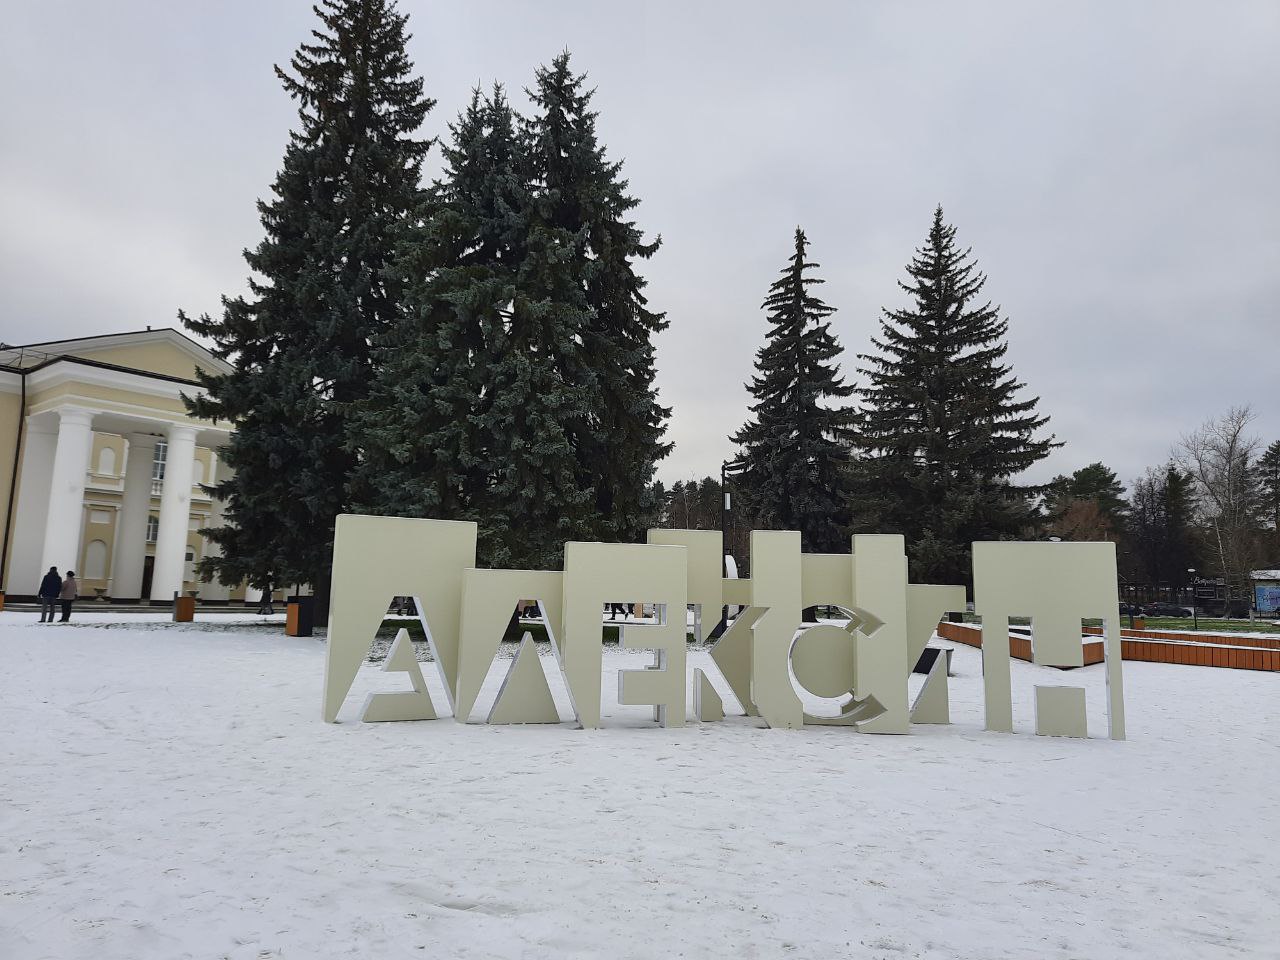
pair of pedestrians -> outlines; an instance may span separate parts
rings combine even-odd
[[[43,576],[38,595],[41,611],[41,623],[54,622],[56,611],[55,605],[61,605],[61,622],[69,622],[73,602],[78,596],[78,585],[73,571],[68,571],[64,580],[54,566]]]

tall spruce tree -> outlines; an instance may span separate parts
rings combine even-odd
[[[1280,547],[1280,439],[1270,444],[1257,462],[1256,469],[1261,500],[1261,515],[1264,525],[1269,526],[1273,532],[1274,547]]]
[[[757,351],[756,373],[748,387],[753,397],[752,416],[731,439],[741,446],[741,487],[749,493],[751,507],[762,524],[800,531],[806,551],[831,552],[848,548],[847,483],[853,411],[824,405],[822,400],[849,398],[855,389],[840,377],[837,364],[841,349],[827,318],[836,311],[810,292],[824,281],[810,274],[820,265],[807,260],[807,241],[802,229],[796,228],[794,252],[763,303],[769,322],[765,345]]]
[[[1136,481],[1129,501],[1130,533],[1136,577],[1149,583],[1182,587],[1189,581],[1189,568],[1200,566],[1193,522],[1195,508],[1193,479],[1171,462],[1163,468],[1152,468]]]
[[[1164,527],[1162,551],[1158,562],[1159,578],[1179,587],[1191,583],[1190,568],[1201,566],[1201,552],[1198,542],[1198,532],[1195,526],[1195,492],[1193,479],[1169,462],[1159,489],[1159,507]]]
[[[946,223],[938,206],[926,242],[907,267],[908,281],[899,284],[915,301],[908,309],[884,310],[880,336],[871,340],[879,355],[862,355],[864,384],[857,390],[862,402],[857,421],[857,442],[862,454],[856,470],[860,529],[904,533],[915,578],[929,582],[971,583],[970,543],[974,540],[1016,538],[1033,522],[1032,488],[1015,486],[1011,479],[1049,454],[1054,438],[1036,439],[1049,418],[1036,415],[1037,398],[1019,399],[1023,387],[1005,363],[1007,324],[994,306],[979,299],[987,278],[977,270],[970,250],[956,247],[954,228]]]
[[[406,314],[380,343],[380,374],[356,418],[352,444],[362,455],[356,480],[357,502],[370,512],[475,520],[479,525],[479,561],[501,567],[552,568],[560,564],[563,541],[592,536],[593,488],[580,486],[575,438],[588,433],[595,376],[578,334],[590,316],[576,260],[578,238],[549,222],[545,204],[529,187],[527,162],[513,112],[499,86],[487,100],[477,93],[452,128],[451,142],[442,148],[447,168],[424,205],[422,231],[402,247],[397,269],[408,285]]]
[[[526,211],[509,321],[490,328],[486,345],[487,403],[478,419],[486,473],[491,477],[486,510],[495,531],[509,531],[491,553],[492,562],[504,566],[554,569],[561,565],[565,540],[592,539],[596,529],[595,489],[584,469],[583,438],[589,437],[597,406],[599,368],[583,334],[593,313],[580,277],[581,236],[555,222],[554,198],[535,188]]]
[[[535,113],[525,126],[531,177],[538,192],[538,207],[547,227],[576,238],[573,263],[584,290],[588,310],[585,324],[576,332],[596,374],[591,401],[592,419],[572,436],[578,458],[579,489],[594,488],[595,533],[602,539],[636,541],[661,510],[651,492],[657,462],[668,454],[672,444],[663,441],[669,409],[658,404],[652,336],[668,327],[663,314],[649,310],[644,292],[646,282],[636,271],[637,261],[651,257],[661,241],[646,242],[642,232],[626,215],[638,205],[621,176],[621,161],[609,161],[596,133],[596,112],[589,107],[594,91],[584,87],[586,74],[573,74],[567,50],[538,71],[531,91]]]
[[[700,480],[676,481],[669,491],[662,489],[665,505],[659,522],[660,526],[679,529],[719,529],[722,521],[723,494],[719,480],[711,476]]]
[[[351,483],[352,505],[363,512],[448,519],[481,519],[482,502],[492,482],[478,424],[486,401],[492,399],[487,364],[497,332],[508,322],[524,240],[527,196],[512,113],[500,86],[488,99],[475,90],[468,106],[450,127],[450,141],[442,146],[445,174],[430,188],[418,215],[418,227],[398,251],[395,273],[405,285],[403,314],[378,340],[375,352],[378,371],[367,398],[353,413],[349,444],[360,458]]]
[[[188,401],[193,415],[232,423],[236,430],[221,455],[234,472],[213,486],[229,525],[208,532],[222,552],[201,562],[201,575],[231,582],[312,584],[323,616],[328,597],[334,517],[346,508],[346,485],[356,458],[345,446],[349,413],[365,397],[373,375],[372,341],[393,322],[401,305],[402,283],[387,271],[420,198],[419,170],[430,143],[414,136],[432,105],[405,52],[406,19],[388,0],[320,0],[314,41],[300,45],[287,71],[275,68],[286,90],[299,104],[299,127],[291,136],[269,200],[257,204],[266,236],[245,258],[252,272],[249,297],[224,298],[221,319],[179,317],[188,328],[213,341],[213,351],[236,367],[229,375],[200,377],[207,395]]]

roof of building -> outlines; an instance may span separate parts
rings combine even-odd
[[[174,348],[187,355],[195,365],[207,370],[221,373],[230,372],[232,366],[214,354],[208,348],[175,328],[161,328],[30,343],[18,345],[0,344],[0,368],[12,371],[32,371],[62,360],[128,371],[137,374],[171,380],[194,381],[149,369],[93,360],[78,355],[117,348],[161,343]]]

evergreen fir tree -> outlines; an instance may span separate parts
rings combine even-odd
[[[1070,477],[1057,476],[1046,486],[1045,505],[1048,516],[1047,532],[1068,539],[1115,539],[1124,531],[1128,508],[1123,496],[1124,488],[1116,473],[1100,462],[1095,462],[1074,472]],[[1073,517],[1078,517],[1083,507],[1096,516],[1103,537],[1082,537],[1070,535]]]
[[[658,514],[654,525],[664,527],[671,527],[675,525],[671,523],[669,505],[670,495],[664,483],[660,480],[655,480],[650,486],[650,496],[658,506]]]
[[[208,395],[188,402],[194,416],[230,422],[236,430],[221,455],[234,472],[211,488],[223,502],[228,525],[208,532],[223,554],[201,561],[201,575],[231,582],[311,583],[323,618],[327,604],[334,518],[346,508],[346,482],[354,467],[354,455],[345,447],[349,413],[366,395],[373,371],[372,341],[392,323],[400,309],[401,283],[388,273],[394,249],[420,199],[419,169],[430,143],[413,137],[431,106],[405,52],[406,18],[385,0],[321,0],[314,40],[299,47],[288,72],[276,67],[286,91],[299,103],[300,128],[292,133],[269,200],[257,204],[266,236],[245,258],[253,273],[248,298],[224,298],[221,319],[179,317],[193,331],[213,341],[215,353],[235,365],[230,375],[200,377]]]
[[[357,485],[363,507],[372,512],[474,520],[480,525],[479,562],[498,567],[554,568],[560,564],[563,541],[591,537],[592,488],[580,486],[574,437],[587,433],[594,376],[578,335],[589,314],[579,278],[575,236],[549,223],[545,210],[527,186],[528,171],[513,113],[499,86],[487,100],[477,93],[452,129],[451,143],[443,148],[446,173],[431,191],[420,236],[402,248],[398,269],[409,285],[406,316],[383,341],[380,375],[358,416],[356,436],[362,459]]]
[[[1150,469],[1135,483],[1128,509],[1134,556],[1138,564],[1137,577],[1150,583],[1180,587],[1189,582],[1188,569],[1201,566],[1196,547],[1196,532],[1193,521],[1195,510],[1193,480],[1172,462],[1160,469]]]
[[[650,310],[643,292],[646,282],[636,271],[636,261],[651,257],[661,241],[646,242],[641,231],[627,215],[639,202],[627,192],[628,182],[621,178],[621,162],[609,161],[595,131],[597,114],[590,107],[593,91],[584,87],[585,74],[574,75],[567,50],[537,72],[534,89],[529,91],[536,113],[526,125],[531,177],[539,192],[539,206],[547,226],[575,237],[574,266],[584,290],[588,310],[585,324],[576,332],[596,374],[591,401],[592,419],[572,436],[577,453],[580,489],[594,488],[595,533],[602,540],[639,541],[661,508],[652,495],[652,482],[657,462],[668,454],[672,444],[663,441],[669,409],[658,404],[652,336],[668,327],[663,315]]]
[[[1276,441],[1269,445],[1256,464],[1259,490],[1262,503],[1261,512],[1263,523],[1271,528],[1276,535],[1280,538],[1280,441]]]
[[[835,312],[810,291],[823,281],[809,274],[819,266],[807,260],[807,241],[802,229],[796,228],[794,252],[763,303],[770,322],[765,345],[757,352],[756,373],[748,387],[755,401],[750,407],[753,416],[731,439],[741,446],[741,485],[748,493],[759,523],[800,532],[805,551],[828,552],[846,550],[848,529],[846,486],[852,413],[848,409],[823,406],[823,399],[842,399],[854,394],[838,373],[839,343],[830,328],[829,316]]]
[[[676,481],[668,491],[660,485],[657,492],[662,495],[663,509],[657,525],[669,528],[684,529],[718,530],[721,524],[723,496],[719,479],[706,477],[701,480]]]
[[[1166,468],[1160,492],[1159,504],[1164,525],[1160,578],[1179,587],[1191,582],[1190,569],[1202,566],[1195,520],[1196,507],[1194,480],[1171,462]]]
[[[546,194],[532,198],[527,214],[509,322],[493,328],[485,348],[489,401],[477,419],[486,472],[492,479],[485,509],[495,530],[510,530],[511,536],[489,554],[496,566],[556,569],[562,565],[564,541],[596,539],[596,498],[586,466],[583,439],[589,438],[598,407],[597,358],[590,354],[583,333],[592,316],[580,272],[581,237],[554,222]]]
[[[400,248],[395,271],[405,285],[405,311],[378,341],[376,354],[378,373],[366,401],[354,411],[350,445],[360,457],[351,485],[353,505],[362,512],[480,521],[483,498],[491,483],[478,425],[486,401],[492,399],[487,366],[492,342],[509,319],[524,238],[527,197],[512,114],[500,86],[487,100],[476,89],[468,106],[451,126],[450,142],[442,146],[445,174],[430,190],[418,215],[419,227]]]
[[[1007,323],[993,306],[978,299],[987,279],[977,269],[969,250],[956,248],[954,228],[944,222],[941,206],[935,212],[928,238],[907,267],[909,281],[899,284],[915,301],[909,308],[884,311],[880,336],[872,341],[879,355],[863,355],[865,384],[857,390],[862,402],[857,421],[857,442],[863,456],[857,468],[861,529],[905,534],[914,578],[928,582],[971,583],[970,542],[1018,537],[1034,520],[1030,488],[1015,486],[1010,480],[1047,455],[1055,442],[1035,437],[1049,418],[1036,415],[1037,398],[1018,399],[1022,387],[1005,363]]]

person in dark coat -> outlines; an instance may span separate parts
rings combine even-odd
[[[60,622],[69,622],[72,606],[78,595],[78,585],[73,571],[68,571],[64,580],[62,581],[58,597],[61,604],[62,614]]]
[[[45,574],[41,582],[38,593],[41,615],[40,623],[54,622],[57,602],[61,589],[61,577],[55,565]]]

